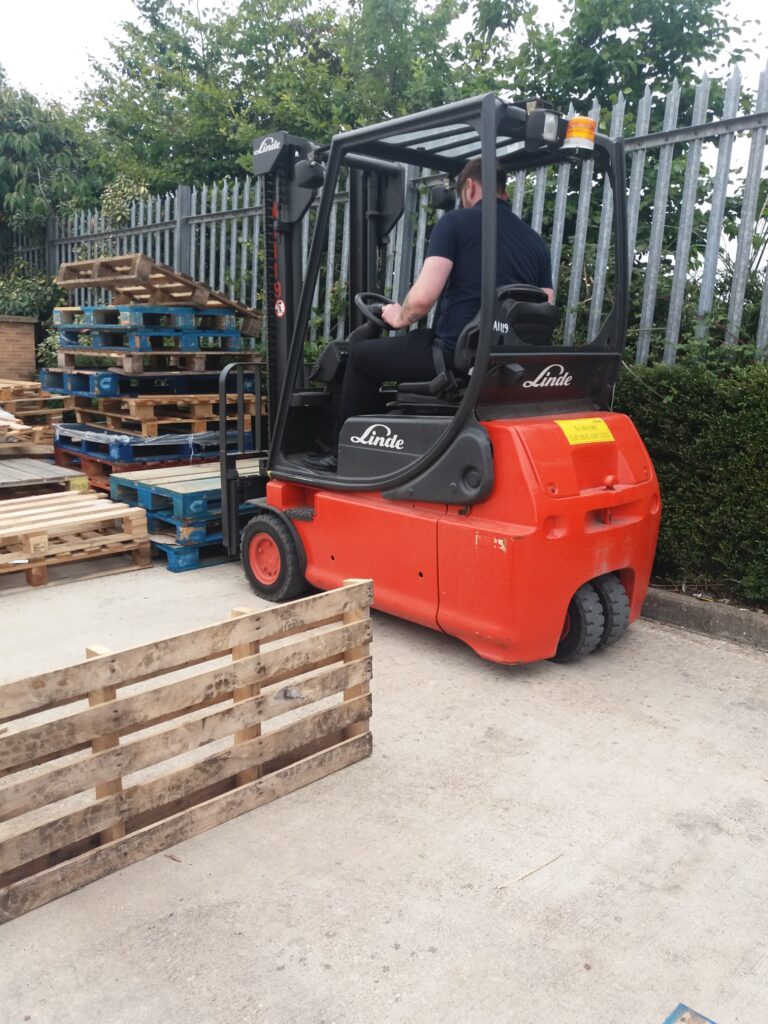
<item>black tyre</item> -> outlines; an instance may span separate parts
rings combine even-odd
[[[308,586],[302,571],[297,543],[292,532],[287,525],[274,515],[256,515],[247,523],[243,531],[241,541],[241,555],[245,574],[252,588],[260,596],[275,603],[297,598],[307,591]]]
[[[590,582],[580,587],[571,600],[568,609],[561,637],[555,654],[551,660],[560,663],[568,663],[590,653],[597,648],[602,638],[605,620],[602,604],[597,592]]]
[[[617,641],[626,629],[629,623],[630,604],[627,592],[616,574],[610,573],[597,578],[591,582],[599,597],[603,609],[605,624],[599,647],[605,647],[611,645]]]

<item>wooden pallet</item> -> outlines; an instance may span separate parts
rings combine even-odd
[[[22,458],[18,459],[0,461],[0,500],[4,501],[27,494],[46,493],[64,490],[88,491],[88,477],[83,473],[69,468],[65,468],[39,460]],[[0,505],[0,511],[5,506]]]
[[[145,352],[116,349],[105,349],[91,350],[71,348],[57,350],[57,365],[63,369],[119,369],[125,374],[140,375],[151,365],[151,372],[173,371],[202,372],[217,370],[232,362],[244,362],[250,364],[257,364],[263,362],[258,352],[236,352],[221,350],[204,350],[192,351],[170,350]]]
[[[102,427],[114,432],[148,438],[160,437],[165,434],[186,434],[201,433],[218,430],[220,421],[218,415],[207,417],[164,416],[151,419],[142,419],[118,413],[114,413],[88,408],[75,408],[75,417],[78,424]],[[245,432],[252,429],[252,416],[246,415],[243,420]],[[237,420],[235,413],[229,413],[226,421],[232,425],[236,424]]]
[[[20,422],[29,427],[41,427],[36,433],[34,439],[36,443],[52,443],[54,434],[53,424],[63,422],[65,412],[72,410],[75,402],[71,396],[52,395],[46,392],[38,391],[34,397],[26,397],[9,399],[2,404],[3,409],[15,416]]]
[[[107,257],[61,264],[56,281],[61,287],[71,290],[82,288],[103,288],[112,292],[112,304],[116,306],[130,304],[191,306],[202,309],[231,309],[241,314],[243,319],[240,329],[243,334],[254,337],[260,334],[260,318],[252,309],[165,265],[153,262],[148,256],[141,254],[128,254],[120,257]]]
[[[99,398],[95,400],[87,398],[77,397],[73,401],[76,409],[96,410],[100,412],[124,416],[143,421],[160,419],[164,417],[175,417],[193,419],[212,419],[219,415],[219,396],[215,394],[202,394],[172,395],[149,395]],[[250,415],[255,413],[255,395],[243,395],[244,411]],[[237,396],[233,394],[227,396],[227,410],[236,412]]]
[[[167,468],[186,467],[205,462],[209,465],[218,459],[210,458],[205,460],[197,459],[159,460],[155,462],[145,461],[137,464],[107,459],[81,452],[74,452],[57,446],[54,453],[54,461],[57,466],[79,470],[86,476],[90,487],[110,494],[110,474],[115,473],[134,472],[137,465],[146,470]]]
[[[371,755],[370,581],[351,581],[342,588],[260,611],[238,607],[227,620],[116,653],[99,646],[88,648],[84,662],[0,686],[0,722],[6,722],[0,745],[0,924],[80,887]],[[301,813],[286,806],[286,815]]]
[[[0,461],[18,458],[48,458],[53,456],[54,452],[53,444],[33,441],[28,440],[28,435],[24,435],[24,440],[6,443],[0,443]]]
[[[15,379],[0,379],[0,405],[5,406],[6,402],[19,398],[33,398],[40,392],[41,386],[39,382],[31,381],[23,381]]]
[[[108,500],[104,496],[73,492],[16,499],[0,503],[0,575],[24,572],[27,583],[34,586],[43,585],[48,581],[48,567],[119,554],[130,553],[134,566],[139,567],[150,564],[150,550],[147,535],[146,515],[142,510]]]

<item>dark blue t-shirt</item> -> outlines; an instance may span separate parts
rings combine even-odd
[[[438,256],[450,259],[453,265],[442,299],[435,328],[444,350],[454,351],[460,331],[475,315],[480,307],[482,240],[481,234],[482,202],[471,208],[450,211],[434,225],[426,256]],[[511,284],[525,284],[543,288],[552,288],[551,258],[547,246],[535,231],[514,214],[506,201],[497,198],[497,262],[496,285]]]

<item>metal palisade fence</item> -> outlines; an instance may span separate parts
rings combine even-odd
[[[627,155],[629,248],[631,272],[629,345],[636,361],[674,363],[684,346],[706,343],[753,346],[758,359],[768,352],[768,173],[766,169],[766,130],[768,126],[768,66],[760,77],[756,96],[744,95],[738,69],[733,71],[714,116],[710,116],[710,80],[704,77],[693,94],[684,96],[676,80],[665,97],[654,97],[649,88],[634,106],[621,94],[607,115],[596,99],[588,112],[612,138],[624,137]],[[85,210],[65,219],[51,219],[43,246],[16,238],[15,254],[53,274],[60,262],[140,251],[258,309],[262,305],[263,249],[261,181],[247,176],[200,187],[179,186],[174,192],[133,202],[126,224],[111,225],[99,210]],[[613,286],[613,202],[610,186],[590,159],[579,165],[567,164],[514,174],[509,186],[513,210],[540,232],[551,247],[556,297],[563,311],[560,341],[577,344],[594,337],[611,302]],[[387,247],[384,270],[387,289],[401,299],[422,264],[431,225],[441,213],[432,211],[428,188],[443,176],[409,174],[406,180],[405,211]],[[347,195],[337,192],[323,272],[316,288],[308,341],[318,344],[343,335],[350,246]],[[303,223],[304,263],[314,218],[312,210]],[[72,296],[76,304],[101,301],[104,296],[82,292]]]

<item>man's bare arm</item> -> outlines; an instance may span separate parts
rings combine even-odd
[[[452,261],[444,257],[430,256],[425,260],[421,271],[402,304],[395,303],[382,307],[382,319],[393,328],[405,328],[416,322],[426,315],[437,301],[447,282],[453,265]]]

